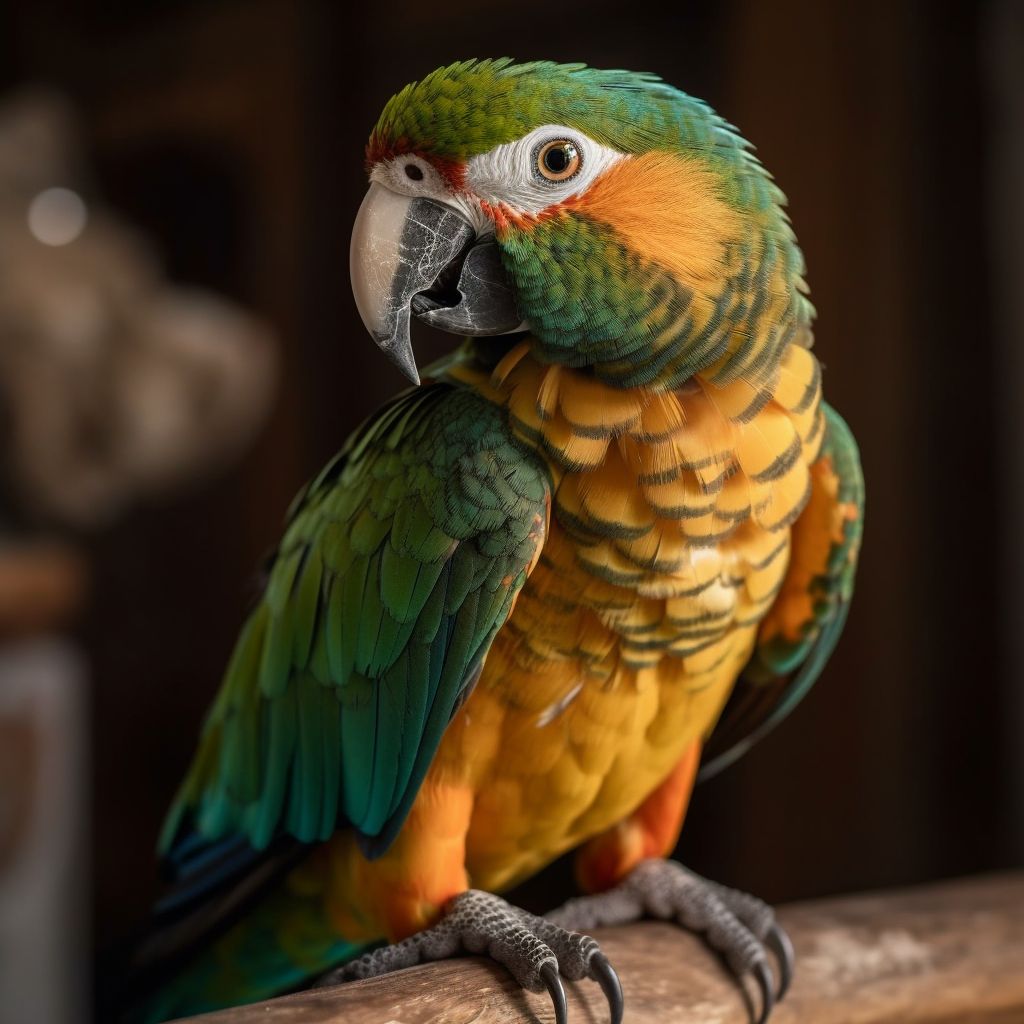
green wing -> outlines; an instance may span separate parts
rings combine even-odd
[[[844,626],[853,589],[864,516],[864,484],[857,445],[847,425],[832,408],[823,403],[827,426],[822,451],[812,468],[811,499],[793,528],[790,567],[776,601],[763,622],[754,655],[741,676],[707,744],[699,778],[707,778],[733,762],[791,711],[815,682],[838,641]]]
[[[384,852],[402,825],[451,717],[471,689],[493,637],[505,620],[545,537],[549,483],[544,469],[512,444],[503,411],[472,392],[442,383],[405,393],[364,426],[296,502],[260,600],[243,628],[217,699],[204,726],[199,751],[166,824],[161,846],[173,863],[176,846],[193,846],[196,832],[210,845],[226,836],[242,836],[259,851],[282,834],[306,843],[326,839],[341,825],[355,827],[369,856]]]

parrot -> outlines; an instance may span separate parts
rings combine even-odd
[[[369,187],[354,221],[350,257],[354,305],[375,343],[411,384],[366,420],[293,503],[200,734],[197,751],[170,809],[158,846],[166,886],[136,953],[141,1021],[165,1020],[467,953],[490,955],[528,989],[550,994],[558,1024],[567,1022],[564,979],[599,983],[616,1024],[625,1001],[616,971],[589,931],[654,915],[701,934],[737,976],[755,978],[764,1022],[793,975],[793,948],[766,902],[700,876],[671,859],[694,785],[736,759],[795,707],[820,674],[845,627],[863,528],[865,482],[849,426],[822,398],[822,368],[812,352],[814,312],[784,195],[740,133],[707,104],[651,74],[552,62],[486,58],[453,62],[400,89],[385,105],[365,148]],[[543,917],[514,906],[501,895],[572,850],[581,893]],[[450,354],[420,371],[411,344],[412,319],[458,336]]]

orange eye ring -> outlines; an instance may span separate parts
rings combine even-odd
[[[556,182],[566,181],[579,171],[582,161],[577,145],[570,139],[554,139],[545,143],[537,152],[536,163],[537,172],[547,181]]]

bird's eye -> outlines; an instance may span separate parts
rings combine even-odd
[[[537,171],[544,179],[554,182],[564,181],[572,177],[579,171],[582,161],[577,145],[569,139],[555,139],[545,143],[537,152],[536,163]]]
[[[405,175],[411,180],[416,181],[421,181],[424,177],[423,171],[420,167],[413,163],[407,163],[404,168]]]

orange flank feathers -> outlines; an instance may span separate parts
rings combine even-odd
[[[674,848],[682,826],[700,759],[701,745],[695,742],[687,751],[668,777],[649,795],[635,812],[605,832],[586,843],[576,855],[576,875],[581,888],[589,893],[603,891],[617,884],[643,859],[668,856]]]
[[[393,943],[436,923],[448,898],[468,888],[464,864],[465,836],[472,810],[473,794],[469,789],[434,784],[422,788],[405,826],[385,857],[369,862],[360,854],[353,832],[339,830],[326,845],[317,848],[308,860],[292,872],[289,882],[298,892],[324,891],[329,916],[338,933],[353,941],[372,941],[383,936]]]

